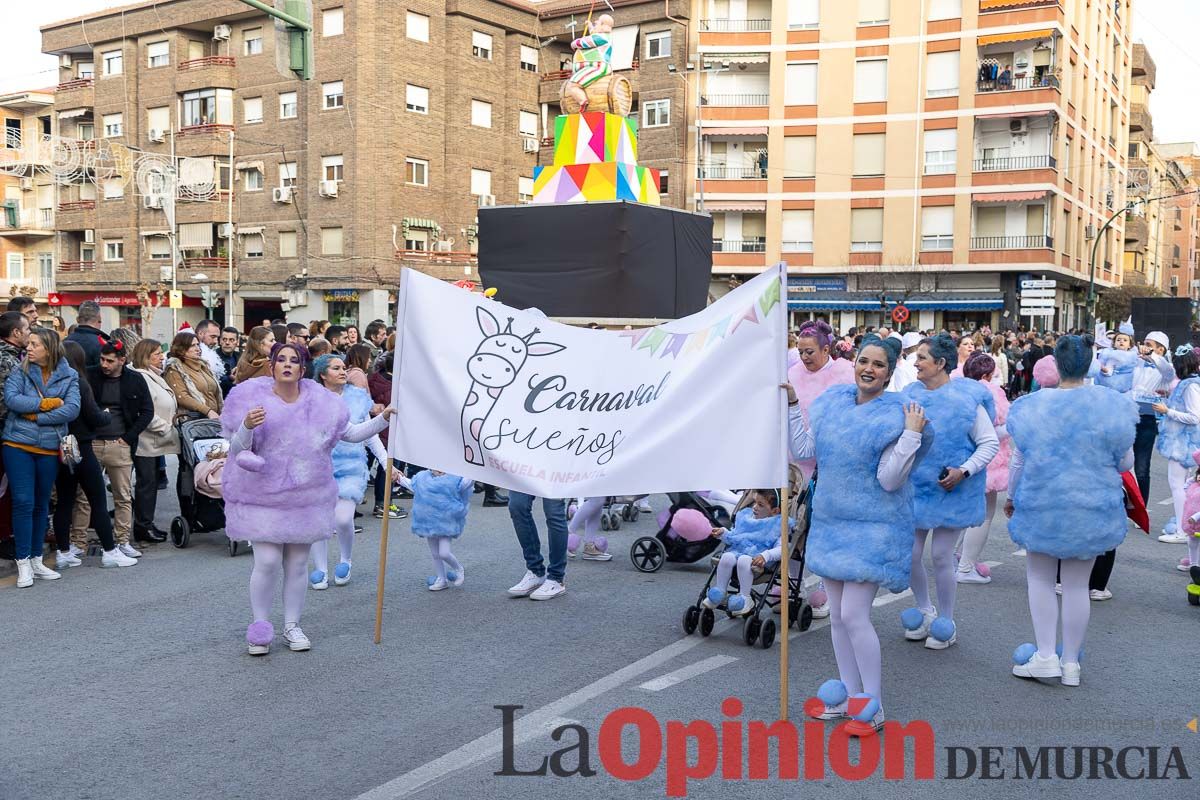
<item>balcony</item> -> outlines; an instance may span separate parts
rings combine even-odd
[[[713,239],[713,253],[766,253],[766,240],[764,236],[755,238],[738,240],[718,239]]]
[[[57,210],[61,213],[67,213],[91,210],[96,208],[96,200],[79,200],[79,201],[60,202]]]
[[[58,271],[61,273],[74,273],[95,271],[96,262],[93,259],[86,261],[60,261],[58,265]]]
[[[180,264],[182,270],[204,270],[229,269],[229,258],[222,256],[213,257],[211,256],[189,256],[181,259]]]
[[[1153,133],[1152,118],[1146,105],[1139,103],[1132,103],[1130,109],[1130,116],[1129,127],[1131,135],[1130,139],[1137,138],[1133,134],[1143,134],[1142,138],[1149,140],[1153,140]]]
[[[701,104],[716,107],[765,107],[769,105],[769,93],[739,93],[735,94],[712,94],[704,95]]]
[[[1058,78],[1053,75],[1047,75],[1040,77],[1034,77],[1014,78],[1006,80],[977,80],[977,93],[1002,92],[1050,88],[1059,89],[1060,85]]]
[[[758,32],[771,31],[771,19],[740,19],[718,18],[701,20],[701,32]]]
[[[58,84],[55,89],[55,105],[60,109],[69,109],[94,106],[94,78],[82,78]]]
[[[202,58],[190,59],[179,63],[175,90],[179,93],[214,87],[236,88],[236,59],[231,56],[208,56]]]
[[[1057,163],[1055,157],[1048,155],[992,158],[974,160],[973,165],[973,172],[991,172],[1049,168],[1056,169]]]
[[[55,291],[54,282],[52,276],[38,276],[0,278],[0,297],[15,297],[21,295],[31,296],[36,298],[45,299],[49,293]],[[31,289],[34,294],[29,294]]]
[[[768,177],[766,169],[754,166],[708,165],[703,165],[699,171],[700,177],[709,180],[764,180]]]
[[[18,206],[10,205],[2,205],[0,209],[0,236],[8,238],[39,238],[54,236],[54,209],[22,209]]]
[[[1053,249],[1053,238],[1045,235],[1025,235],[1023,236],[973,236],[970,240],[970,250],[1011,250],[1034,249]]]
[[[992,11],[1007,12],[1019,9],[1060,5],[1061,0],[979,0],[979,12],[984,13]]]
[[[781,247],[781,251],[785,253],[813,253],[813,241],[783,241]]]

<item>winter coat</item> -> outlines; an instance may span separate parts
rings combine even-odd
[[[1163,415],[1159,421],[1159,433],[1156,444],[1159,453],[1168,459],[1189,467],[1193,465],[1192,455],[1200,446],[1200,425],[1183,423],[1172,419],[1167,415]],[[1168,408],[1178,411],[1187,411],[1184,404],[1184,395],[1188,386],[1200,384],[1200,378],[1193,377],[1177,382],[1166,401]]]
[[[781,520],[779,515],[760,519],[755,517],[752,509],[746,508],[736,514],[734,528],[726,532],[722,537],[726,552],[754,557],[764,552],[781,546]]]
[[[896,593],[909,587],[915,526],[911,480],[896,492],[885,491],[875,476],[884,451],[901,437],[905,429],[904,400],[898,393],[885,393],[874,401],[858,405],[856,386],[835,386],[826,391],[813,403],[810,414],[820,472],[816,487],[806,550],[807,563],[812,572],[828,579],[879,584]]]
[[[57,452],[61,440],[68,432],[68,424],[78,416],[80,408],[79,379],[75,370],[63,358],[52,371],[48,381],[44,385],[41,369],[31,363],[10,372],[4,386],[4,401],[10,412],[4,422],[3,441]],[[53,397],[63,400],[63,405],[49,411],[39,411],[42,399]],[[22,414],[36,413],[36,421],[25,419]]]
[[[1139,354],[1133,350],[1120,350],[1113,348],[1106,348],[1098,353],[1095,359],[1101,370],[1095,377],[1096,384],[1123,393],[1129,392],[1132,388],[1134,371],[1140,360]],[[1104,368],[1111,368],[1111,374],[1104,374]]]
[[[68,426],[69,433],[75,436],[80,441],[93,441],[95,437],[95,431],[111,423],[111,414],[97,403],[89,382],[85,380],[78,382],[80,398],[80,413]]]
[[[6,341],[0,341],[0,387],[2,387],[9,374],[20,366],[23,356],[23,351],[14,345]],[[0,425],[9,411],[0,397]]]
[[[1079,388],[1044,391],[1022,397],[1012,403],[1006,424],[1016,450],[1020,452],[1024,463],[1012,491],[1014,511],[1008,525],[1011,538],[1021,547],[1057,558],[1088,559],[1114,548],[1124,540],[1127,529],[1123,484],[1117,467],[1133,445],[1138,416],[1135,403],[1128,397],[1101,386],[1084,386]]]
[[[120,402],[119,410],[124,423],[125,432],[121,437],[130,447],[132,456],[137,447],[139,436],[154,418],[153,402],[145,381],[137,371],[123,367],[119,380]],[[87,379],[98,402],[101,388],[106,377],[99,367],[87,369]]]
[[[465,528],[470,498],[473,491],[473,482],[451,474],[434,475],[430,470],[422,470],[412,480],[413,499],[411,533],[424,538],[435,536],[458,538]]]
[[[234,384],[244,382],[259,377],[271,377],[271,363],[269,357],[261,356],[257,358],[248,360],[243,365],[234,365],[232,380]]]
[[[83,324],[76,326],[75,330],[64,339],[77,343],[83,349],[85,356],[85,367],[98,367],[100,360],[100,349],[101,345],[110,341],[110,337],[102,331],[89,325]]]
[[[173,423],[178,411],[175,394],[162,376],[150,369],[135,369],[144,379],[150,394],[154,411],[153,418],[139,437],[135,456],[151,457],[169,454],[177,454],[181,451],[178,433]]]
[[[854,370],[852,361],[831,358],[825,366],[814,372],[809,371],[801,361],[788,370],[788,378],[795,391],[807,423],[808,419],[808,411],[815,399],[830,386],[842,384],[855,384]],[[804,459],[798,462],[806,483],[812,477],[816,464],[815,460]]]
[[[366,451],[366,444],[338,441],[332,452],[332,461],[334,474],[338,487],[338,498],[361,501],[365,492],[368,475]],[[340,396],[348,411],[350,424],[355,424],[367,421],[372,403],[368,394],[357,387],[346,385]]]
[[[933,442],[929,451],[910,474],[914,490],[914,512],[917,531],[935,528],[966,528],[982,524],[986,514],[985,498],[986,474],[975,474],[960,482],[953,490],[947,492],[938,484],[940,472],[947,467],[958,467],[969,459],[975,448],[970,436],[975,423],[977,409],[982,405],[980,391],[991,394],[976,381],[953,380],[932,392],[919,382],[909,385],[902,394],[904,400],[916,402],[924,408],[926,417],[933,428]]]
[[[371,374],[368,378],[368,388],[373,401],[386,407],[391,403],[392,385],[392,375],[390,370],[379,369]],[[385,429],[380,435],[382,442],[386,446],[388,442],[388,429]]]
[[[211,410],[220,413],[224,404],[218,381],[203,360],[196,360],[169,358],[164,366],[163,377],[176,395],[179,416],[197,415],[205,418]]]

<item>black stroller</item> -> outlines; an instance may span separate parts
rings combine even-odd
[[[772,590],[786,578],[789,607],[789,621],[801,631],[807,631],[813,620],[812,607],[806,602],[803,587],[803,572],[809,521],[809,490],[800,491],[801,475],[794,465],[790,468],[793,493],[788,514],[798,522],[789,537],[791,560],[797,564],[797,578],[791,578],[786,567],[786,559],[769,566],[756,576],[750,592],[752,604],[750,612],[745,615],[742,632],[743,640],[747,646],[759,645],[764,649],[770,648],[776,637],[776,624],[773,615],[783,593],[772,595]],[[688,636],[699,629],[701,636],[711,635],[715,622],[715,610],[702,605],[714,580],[718,558],[714,557],[712,569],[696,601],[685,610],[682,621],[684,633]],[[735,615],[728,610],[728,597],[732,596],[740,589],[736,572],[730,578],[729,590],[716,611],[723,611],[731,620]],[[746,492],[739,504],[737,511],[750,504],[750,493]]]
[[[703,513],[715,527],[728,527],[733,521],[725,507],[708,501],[697,492],[667,494],[672,503],[666,521],[655,536],[640,537],[631,544],[630,557],[635,569],[647,573],[657,572],[666,563],[694,563],[713,553],[720,545],[720,540],[710,537],[700,541],[692,542],[670,535],[671,525],[675,514],[682,509],[694,509]]]
[[[181,449],[176,489],[181,514],[172,520],[170,531],[172,543],[179,548],[188,547],[192,533],[223,530],[225,524],[224,502],[198,492],[195,487],[195,468],[203,456],[197,453],[197,442],[203,448],[206,440],[222,440],[221,421],[209,419],[184,420],[179,426]],[[229,554],[234,557],[245,545],[229,539]]]

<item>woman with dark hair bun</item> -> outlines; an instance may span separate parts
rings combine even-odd
[[[1177,526],[1182,530],[1184,521],[1183,512],[1189,468],[1194,464],[1193,455],[1200,447],[1200,376],[1200,353],[1188,342],[1176,348],[1173,361],[1178,382],[1165,402],[1156,403],[1153,408],[1160,416],[1157,449],[1168,461],[1167,479],[1171,492]],[[1186,562],[1182,559],[1176,567],[1186,572],[1192,564],[1200,564],[1200,537],[1188,536],[1187,541],[1189,551]]]

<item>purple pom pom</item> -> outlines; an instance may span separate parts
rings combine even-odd
[[[608,544],[607,538],[603,536],[597,536],[593,541],[594,546],[601,552],[607,552]]]
[[[249,644],[259,646],[269,645],[273,641],[274,635],[273,625],[268,621],[264,620],[260,620],[251,623],[248,627],[246,633],[246,639]]]
[[[818,589],[809,594],[808,599],[809,604],[814,607],[819,607],[826,604],[828,601],[828,595],[824,590]]]
[[[975,564],[975,568],[978,574],[982,577],[990,577],[990,567],[986,563],[980,562]]]
[[[249,472],[260,472],[265,468],[266,462],[262,457],[249,450],[242,450],[234,458],[235,463],[241,468]]]
[[[576,534],[573,533],[568,535],[567,545],[567,549],[572,552],[576,552],[578,550],[580,543],[580,537]]]

